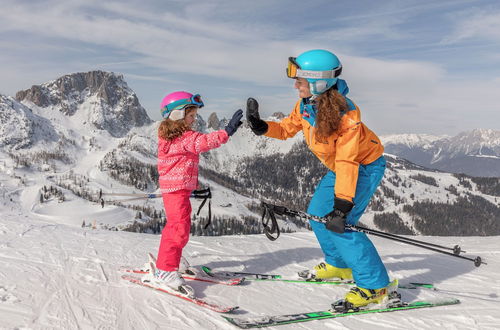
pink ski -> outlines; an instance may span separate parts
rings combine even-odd
[[[183,269],[185,270],[180,273],[183,278],[189,280],[193,280],[213,283],[227,285],[238,285],[242,283],[246,278],[242,276],[233,276],[229,277],[227,276],[221,277],[204,270],[210,268],[202,267],[200,271],[200,269],[190,266],[188,262],[183,258],[181,258],[181,262],[184,266]],[[151,267],[149,265],[151,262],[154,266],[156,263],[156,259],[152,253],[148,253],[148,257],[149,261],[145,264],[143,268],[133,268],[121,267],[121,271],[130,273],[141,274],[145,274],[149,273]]]
[[[141,281],[141,279],[133,276],[127,275],[123,275],[122,278],[130,282],[134,283],[150,288],[178,297],[185,300],[196,304],[202,307],[207,308],[213,311],[221,313],[229,313],[239,308],[238,306],[223,306],[211,303],[204,300],[196,297],[192,298],[185,296],[173,290],[168,290],[168,289],[156,286],[150,283]]]
[[[220,284],[232,286],[241,284],[245,279],[244,277],[221,278],[217,277],[211,277],[198,274],[193,274],[181,273],[182,277],[187,280],[193,280],[207,282],[211,283]],[[138,274],[146,274],[150,271],[142,269],[135,269],[123,267],[120,270],[124,272]]]

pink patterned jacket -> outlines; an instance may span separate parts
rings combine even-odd
[[[170,141],[159,138],[158,143],[158,162],[159,182],[160,188],[162,193],[168,193],[183,189],[192,190],[196,190],[198,183],[198,172],[199,154],[219,147],[228,141],[228,133],[224,130],[221,130],[205,134],[194,131],[187,131],[181,136]]]

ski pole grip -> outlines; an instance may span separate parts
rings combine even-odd
[[[274,213],[279,214],[277,215],[282,215],[286,214],[288,210],[287,209],[286,207],[282,206],[280,206],[274,205],[273,208]]]

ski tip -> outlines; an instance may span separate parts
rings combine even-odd
[[[211,273],[212,271],[212,269],[207,266],[201,266],[202,270],[207,273]]]
[[[226,312],[224,313],[231,313],[239,309],[239,306],[234,306],[229,308],[228,308]]]
[[[422,287],[430,289],[437,290],[433,284],[429,283],[410,282],[409,284],[416,287]]]
[[[416,301],[409,303],[410,306],[415,307],[420,307],[418,306],[426,307],[443,306],[460,304],[461,302],[459,299],[455,298],[443,298],[443,299],[430,302],[426,301]]]
[[[124,274],[120,277],[123,279],[130,280],[139,280],[139,278],[128,274]]]

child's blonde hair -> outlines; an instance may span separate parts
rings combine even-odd
[[[172,140],[180,136],[185,132],[191,130],[191,127],[187,125],[184,119],[176,120],[175,121],[167,118],[162,121],[158,129],[158,134],[159,138],[166,140]],[[190,112],[197,109],[197,106],[192,106],[185,109],[185,116]]]

